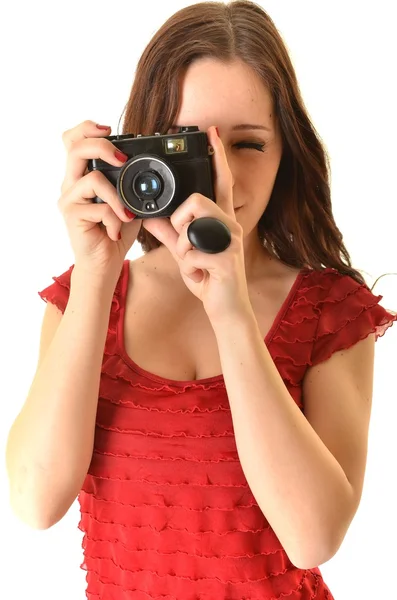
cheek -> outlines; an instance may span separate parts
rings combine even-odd
[[[240,161],[235,161],[234,167],[232,171],[234,177],[235,183],[239,189],[246,190],[251,190],[260,185],[261,185],[266,177],[266,170],[263,163],[261,165],[257,160],[240,159]]]
[[[248,162],[244,164],[240,164],[237,170],[235,169],[233,173],[234,177],[234,194],[241,194],[246,198],[263,198],[263,193],[267,194],[269,189],[271,189],[274,181],[273,173],[270,173],[264,161],[260,164],[255,161],[251,161],[249,165]]]
[[[279,166],[280,160],[280,156],[268,152],[267,154],[254,150],[241,150],[239,155],[228,158],[234,179],[233,195],[237,205],[242,204],[246,205],[248,210],[262,210],[255,207],[266,207],[273,189]]]

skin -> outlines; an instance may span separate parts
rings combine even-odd
[[[198,60],[190,65],[181,81],[181,102],[174,124],[175,128],[181,125],[197,125],[201,131],[206,131],[213,125],[217,126],[224,146],[229,167],[233,177],[233,203],[235,208],[242,206],[236,213],[236,218],[244,230],[244,252],[247,281],[252,281],[264,273],[264,267],[270,269],[274,261],[258,239],[257,224],[268,204],[272,191],[282,155],[282,144],[280,132],[274,115],[272,99],[269,92],[254,71],[240,60],[226,65],[216,60],[206,58]],[[167,248],[162,246],[155,253],[161,255],[162,265],[166,259],[171,270],[177,274],[178,268]],[[233,126],[241,123],[258,124],[268,127],[271,131],[259,130],[232,131]],[[242,142],[253,142],[261,145],[266,144],[261,148],[239,148],[235,145]],[[168,133],[173,133],[174,129],[170,128]]]

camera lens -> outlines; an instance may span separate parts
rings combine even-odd
[[[148,216],[161,216],[166,212],[171,210],[169,207],[174,200],[176,188],[178,184],[178,174],[172,166],[156,155],[140,154],[130,159],[120,170],[117,180],[117,192],[123,203],[134,213],[143,217]]]
[[[146,171],[137,174],[134,179],[132,185],[135,195],[139,198],[143,200],[154,200],[159,194],[161,190],[161,181],[155,173],[151,171]]]

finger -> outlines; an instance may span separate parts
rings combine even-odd
[[[221,207],[217,206],[215,202],[199,193],[192,193],[183,203],[179,205],[170,218],[172,225],[176,231],[180,234],[186,223],[189,224],[197,218],[204,217],[215,217],[225,222],[225,214]]]
[[[187,253],[194,248],[194,247],[189,240],[187,234],[187,230],[190,225],[190,222],[186,222],[183,226],[177,240],[175,248],[175,254],[180,260],[184,260]]]
[[[168,218],[151,218],[143,220],[142,226],[150,233],[166,246],[176,260],[177,260],[176,247],[179,235],[172,225]]]
[[[67,150],[69,150],[72,144],[83,139],[93,137],[99,137],[108,136],[111,131],[111,127],[107,127],[107,129],[98,128],[98,124],[91,120],[87,120],[70,129],[63,132],[62,136],[62,140],[64,145]]]
[[[202,270],[216,280],[220,282],[229,281],[234,278],[236,273],[240,269],[241,261],[238,245],[233,248],[232,244],[227,251],[217,254],[208,254],[194,248],[186,253],[183,260],[180,259],[180,268],[185,270],[190,273],[196,270]]]
[[[201,252],[194,248],[186,252],[183,260],[179,259],[178,262],[181,273],[196,283],[199,283],[210,276],[209,270],[205,268],[206,259],[208,258]],[[213,262],[208,261],[208,266],[213,267]]]
[[[80,179],[62,195],[58,202],[59,209],[64,212],[70,204],[89,204],[98,205],[92,201],[93,198],[98,197],[111,207],[111,208],[121,221],[126,222],[130,222],[131,218],[127,216],[123,206],[118,196],[117,191],[113,184],[99,171],[92,171],[84,177]]]
[[[191,261],[200,261],[200,257],[197,255],[197,251],[193,245],[192,245],[187,236],[187,230],[190,224],[191,223],[185,223],[176,243],[175,252],[176,258],[181,272],[195,282],[200,283],[205,276],[205,274],[202,268],[198,268],[193,265]],[[203,256],[201,252],[199,256]]]
[[[185,261],[181,261],[179,264],[179,268],[181,273],[193,281],[193,282],[198,283],[202,282],[204,278],[208,277],[208,273],[207,273],[202,269],[194,266]],[[189,254],[186,255],[189,256]]]
[[[66,168],[64,180],[61,189],[66,190],[74,184],[85,175],[88,163],[88,159],[92,159],[99,158],[112,165],[118,167],[122,166],[124,162],[116,157],[115,153],[117,149],[109,140],[103,139],[99,139],[88,138],[74,142],[68,152]]]
[[[85,232],[90,229],[96,224],[103,225],[106,230],[108,237],[114,241],[124,240],[127,244],[131,241],[136,239],[138,233],[141,226],[140,219],[127,224],[122,222],[107,203],[103,204],[94,204],[82,206],[73,205],[65,212],[65,219],[66,223],[77,223],[77,227],[83,227]]]
[[[202,269],[191,268],[180,259],[177,252],[177,246],[181,238],[175,230],[168,219],[160,218],[156,218],[154,219],[144,219],[142,222],[142,226],[166,246],[176,261],[181,271],[188,277],[195,282],[199,283],[203,278],[204,275]]]
[[[102,204],[95,204],[80,206],[76,204],[71,204],[64,210],[63,214],[65,222],[71,230],[78,228],[83,229],[83,231],[87,231],[93,228],[96,224],[103,223],[109,237],[114,241],[118,241],[121,224],[117,216],[107,203]]]
[[[214,185],[214,191],[217,205],[228,215],[235,219],[235,214],[233,204],[233,177],[228,164],[224,147],[220,138],[217,134],[216,127],[211,126],[207,131],[207,135],[210,143],[214,148],[213,163],[215,172]]]

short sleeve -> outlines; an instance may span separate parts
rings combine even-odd
[[[384,335],[386,331],[397,319],[397,313],[391,310],[387,310],[379,304],[383,296],[374,296],[366,284],[360,284],[348,275],[339,275],[334,279],[326,296],[317,306],[319,317],[311,355],[311,365],[319,363],[329,358],[334,352],[349,348],[369,335],[375,332],[375,340]]]
[[[70,279],[74,266],[73,264],[70,268],[61,275],[52,277],[54,283],[45,288],[41,291],[38,292],[39,296],[46,302],[54,304],[63,314],[67,305],[70,291]]]

